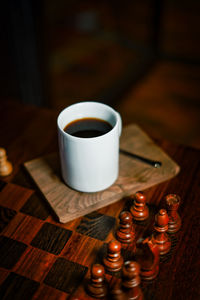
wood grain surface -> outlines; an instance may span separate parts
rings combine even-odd
[[[161,161],[163,165],[159,168],[155,168],[135,159],[120,153],[120,157],[119,176],[115,183],[110,187],[103,191],[95,193],[83,193],[75,191],[66,185],[63,181],[60,174],[60,167],[59,158],[56,153],[51,155],[35,159],[24,164],[29,173],[56,214],[60,222],[65,223],[100,208],[113,203],[117,201],[121,198],[139,190],[142,190],[149,187],[169,179],[174,176],[179,172],[179,166],[159,147],[146,135],[139,126],[134,124],[127,127],[123,130],[120,148],[129,152],[137,154],[152,159]]]
[[[1,145],[8,150],[8,155],[14,167],[13,174],[0,180],[0,298],[4,300],[16,299],[53,300],[64,300],[68,299],[95,300],[86,293],[85,286],[90,277],[90,270],[93,263],[101,263],[106,252],[107,245],[115,236],[119,223],[119,215],[122,210],[129,210],[132,202],[130,197],[123,197],[118,201],[67,223],[63,224],[56,221],[41,194],[22,166],[24,162],[56,151],[56,126],[54,129],[55,112],[49,110],[39,109],[6,103],[4,106],[0,106],[0,135]],[[136,237],[135,243],[121,249],[124,261],[135,259],[135,248],[138,241],[152,234],[155,215],[164,205],[163,199],[168,194],[176,194],[180,196],[181,200],[179,212],[182,222],[179,232],[170,236],[172,243],[170,252],[162,257],[160,261],[158,276],[151,282],[141,282],[141,286],[145,300],[192,300],[200,299],[200,246],[200,217],[200,187],[199,183],[200,173],[200,151],[187,147],[173,144],[168,141],[157,140],[157,144],[180,166],[180,171],[177,175],[166,181],[150,187],[144,190],[149,208],[149,218],[142,223],[134,222]],[[119,275],[105,274],[110,289],[119,279]],[[112,300],[108,295],[105,300]],[[15,130],[12,129],[15,123]]]

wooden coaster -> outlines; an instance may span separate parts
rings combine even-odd
[[[58,217],[58,218],[61,223],[65,223],[76,218],[113,203],[137,191],[145,189],[169,179],[173,177],[179,172],[180,168],[170,157],[149,138],[139,126],[133,124],[124,128],[120,141],[120,145],[121,149],[155,160],[158,160],[162,162],[162,166],[159,168],[155,168],[145,163],[120,153],[120,157],[119,176],[115,183],[110,187],[103,191],[95,193],[84,193],[78,192],[68,187],[62,180],[60,172],[60,164],[58,154],[56,153],[46,156],[37,158],[24,164],[27,170]]]

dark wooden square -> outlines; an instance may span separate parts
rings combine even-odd
[[[27,246],[23,243],[9,238],[4,236],[0,236],[0,267],[7,268],[5,269],[10,269],[14,266],[25,250]]]
[[[79,225],[76,229],[76,231],[82,234],[84,234],[102,241],[104,241],[108,235],[110,231],[115,225],[115,221],[116,221],[114,217],[109,216],[95,212],[89,214],[84,216],[81,220],[80,224]]]
[[[16,184],[17,185],[25,187],[29,189],[33,190],[34,186],[33,185],[33,181],[31,177],[29,175],[24,168],[20,168],[20,169],[17,173],[15,177],[12,179],[12,183]]]
[[[16,214],[16,211],[2,206],[0,206],[0,232],[6,227]]]
[[[70,294],[74,292],[80,284],[84,277],[87,272],[88,268],[82,265],[67,260],[63,258],[58,258],[54,264],[44,280],[44,283],[53,287],[60,290]]]
[[[71,235],[72,231],[65,229],[55,225],[49,223],[45,223],[39,231],[33,240],[32,239],[31,245],[35,247],[54,254],[57,255],[61,252]]]
[[[11,272],[0,287],[0,299],[20,299],[18,300],[25,299],[31,299],[38,288],[39,287],[39,283],[33,280],[31,280],[25,277],[15,273]]]
[[[44,204],[44,201],[42,201],[41,197],[40,197],[35,193],[34,192],[31,196],[20,210],[20,211],[24,213],[40,219],[42,220],[46,220],[46,219],[49,215],[49,211],[47,207],[48,206]]]

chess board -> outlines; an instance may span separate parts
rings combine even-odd
[[[130,208],[131,202],[130,198],[126,197],[117,202],[64,224],[59,223],[55,221],[53,213],[44,200],[39,190],[34,190],[25,173],[22,172],[17,178],[15,183],[0,182],[0,295],[0,299],[78,299],[86,300],[94,299],[86,294],[85,285],[90,276],[90,268],[93,263],[101,263],[106,251],[107,243],[115,237],[116,229],[118,225],[118,217],[121,211]],[[147,190],[147,197],[150,214],[148,220],[140,223],[135,222],[136,241],[149,235],[152,231],[155,213],[159,210],[162,184],[152,189]],[[160,286],[159,281],[162,277],[162,270],[171,260],[175,251],[179,235],[176,235],[176,238],[172,239],[172,248],[168,254],[161,260],[160,267],[160,274],[156,280],[151,284],[142,282],[141,286],[146,299],[154,299],[152,295]],[[122,254],[125,260],[134,259],[134,245],[130,245],[122,248]],[[106,279],[111,284],[117,279],[117,275],[106,273]]]

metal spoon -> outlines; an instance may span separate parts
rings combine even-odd
[[[131,157],[135,159],[139,160],[152,166],[156,168],[160,168],[162,165],[163,164],[159,161],[156,161],[143,157],[139,155],[128,152],[126,150],[120,149],[120,151],[121,153]]]

